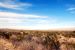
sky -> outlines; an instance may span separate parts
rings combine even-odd
[[[41,30],[56,29],[59,28],[74,28],[75,26],[75,0],[0,0],[0,28],[5,28],[20,29],[33,29],[36,30],[34,29]]]

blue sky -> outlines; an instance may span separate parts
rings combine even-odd
[[[43,29],[41,30],[46,29],[50,29],[65,28],[74,28],[75,26],[75,0],[0,0],[0,28],[11,28],[16,29],[14,28],[19,29]]]

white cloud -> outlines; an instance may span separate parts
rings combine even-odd
[[[0,18],[0,24],[5,23],[5,24],[8,23],[14,23],[23,22],[21,20],[13,18]]]
[[[0,12],[0,19],[1,17],[4,18],[2,17],[7,18],[47,18],[49,16],[41,16],[28,14],[21,14],[8,12]]]
[[[75,7],[71,7],[66,10],[68,11],[72,14],[75,14]]]
[[[23,8],[21,7],[26,7],[26,8],[30,6],[32,6],[32,4],[28,3],[18,3],[12,4],[12,2],[4,1],[6,2],[0,2],[0,7],[11,9],[22,10]]]
[[[17,9],[19,7],[16,5],[12,5],[4,3],[1,3],[0,1],[0,7],[9,8],[13,9]]]
[[[13,13],[7,12],[0,12],[0,28],[12,28],[16,29],[14,28],[25,29],[23,28],[30,29],[43,29],[44,26],[45,29],[48,28],[49,23],[53,23],[53,20],[46,20],[50,18],[47,16],[40,16],[36,15],[24,14]]]
[[[75,7],[71,7],[71,8],[66,9],[70,11],[75,10]]]
[[[41,16],[28,14],[21,14],[8,12],[0,12],[0,28],[6,28],[19,29],[37,29],[41,30],[50,29],[63,28],[67,28],[65,27],[69,28],[67,27],[73,27],[75,25],[74,22],[75,24],[74,20],[73,22],[63,22],[56,20],[58,19],[51,18],[47,16]]]
[[[74,14],[75,14],[75,5],[73,4],[68,4],[66,5],[67,9],[66,9],[69,13]]]

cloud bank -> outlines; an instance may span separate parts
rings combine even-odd
[[[22,29],[20,28],[26,29],[24,28],[29,29],[27,28],[32,29],[45,29],[43,28],[48,29],[49,25],[49,24],[54,23],[57,21],[52,19],[51,19],[47,16],[41,16],[28,14],[22,14],[9,12],[0,12],[0,28],[18,28]]]
[[[68,27],[66,28],[71,27],[75,25],[71,25],[74,24],[75,22],[73,23],[74,22],[70,22],[71,24],[68,23],[66,25],[66,22],[62,22],[56,19],[52,18],[51,18],[48,16],[42,16],[36,15],[26,14],[22,14],[9,12],[0,12],[0,28],[5,28],[18,29],[32,29],[36,30],[34,29],[38,30],[42,30],[53,29],[60,28],[64,28]]]

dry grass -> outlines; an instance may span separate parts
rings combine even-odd
[[[26,30],[0,30],[0,50],[75,50],[75,31],[40,31]]]

